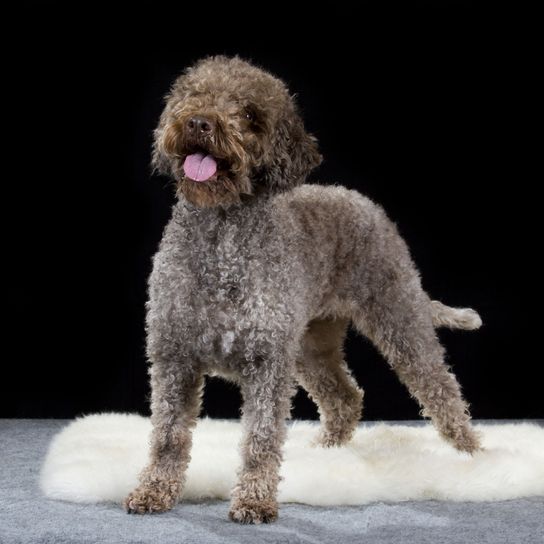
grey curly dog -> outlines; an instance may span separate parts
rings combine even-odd
[[[140,475],[140,485],[124,500],[127,511],[136,513],[159,512],[172,508],[181,494],[190,457],[192,434],[199,415],[205,375],[219,375],[240,385],[243,399],[241,465],[230,508],[230,519],[243,523],[271,522],[278,517],[277,490],[286,424],[297,383],[306,389],[319,408],[321,428],[317,441],[324,447],[344,445],[350,440],[361,416],[363,394],[343,359],[343,343],[349,323],[374,343],[444,438],[459,450],[471,453],[481,448],[459,385],[444,360],[444,351],[434,331],[437,326],[475,330],[481,323],[478,313],[469,309],[455,309],[431,300],[421,287],[420,278],[407,247],[380,206],[355,191],[338,186],[303,184],[309,172],[321,162],[315,138],[306,132],[294,102],[282,80],[240,59],[219,56],[203,59],[174,81],[155,135],[153,166],[176,181],[178,198],[153,263],[147,307],[147,353],[150,363],[152,425],[150,461]]]

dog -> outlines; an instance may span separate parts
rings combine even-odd
[[[150,460],[140,475],[140,484],[123,503],[129,513],[163,512],[173,507],[180,496],[190,456],[192,433],[199,415],[205,375],[218,375],[239,384],[243,398],[241,464],[228,516],[239,523],[271,522],[278,517],[277,491],[286,423],[297,384],[305,388],[319,408],[321,425],[317,442],[326,448],[348,443],[361,417],[363,392],[345,364],[342,347],[349,323],[376,346],[443,437],[459,450],[472,453],[480,448],[479,437],[470,424],[470,415],[456,379],[444,361],[444,351],[434,331],[439,326],[474,330],[482,324],[479,315],[472,309],[455,309],[430,299],[422,288],[419,273],[402,238],[381,207],[359,193],[340,186],[305,184],[306,177],[322,160],[315,138],[306,131],[294,101],[281,79],[237,57],[211,56],[188,68],[173,84],[154,136],[153,165],[158,172],[175,180],[178,198],[154,260],[149,282],[146,325],[151,390],[152,431]]]

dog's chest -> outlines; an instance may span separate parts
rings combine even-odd
[[[180,271],[170,276],[169,281],[180,284],[170,291],[184,294],[177,304],[179,319],[187,321],[195,348],[199,353],[216,362],[244,353],[249,357],[264,348],[264,344],[270,341],[272,327],[288,328],[289,315],[289,287],[286,275],[286,248],[281,236],[266,219],[266,210],[261,210],[259,214],[223,218],[214,216],[205,221],[189,217],[177,223],[175,244],[170,245],[174,259],[173,270]]]
[[[266,228],[258,218],[245,218],[245,220],[217,221],[201,229],[197,228],[192,238],[190,250],[193,256],[191,270],[196,284],[197,292],[207,306],[219,308],[227,306],[234,310],[244,306],[248,299],[253,299],[256,292],[264,288],[266,283],[271,277],[266,265],[270,251],[281,252],[272,230]]]

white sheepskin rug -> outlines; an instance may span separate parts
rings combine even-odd
[[[279,501],[318,505],[355,505],[378,501],[396,501],[430,499],[458,501],[495,501],[534,495],[544,495],[544,428],[534,424],[477,424],[476,428],[482,432],[484,451],[472,456],[458,452],[442,440],[430,424],[420,427],[386,424],[368,426],[360,425],[349,445],[340,448],[324,449],[310,445],[317,431],[318,422],[290,421],[281,473],[283,477],[279,489]],[[96,414],[78,419],[61,431],[52,441],[41,474],[41,488],[47,497],[85,503],[108,501],[120,502],[137,485],[137,474],[146,462],[151,425],[148,418],[125,414]],[[240,461],[238,446],[241,436],[241,427],[239,421],[200,419],[194,433],[194,442],[183,499],[196,500],[207,498],[228,499]]]

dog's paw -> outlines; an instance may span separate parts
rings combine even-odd
[[[127,496],[123,504],[128,514],[135,513],[139,514],[164,512],[172,509],[176,502],[178,494],[167,485],[158,483],[148,485],[141,485]]]
[[[459,451],[468,453],[472,455],[479,451],[483,451],[483,447],[481,445],[481,433],[477,432],[470,426],[465,426],[458,430],[454,436],[450,437],[454,447]]]
[[[244,524],[251,524],[270,523],[276,520],[278,516],[278,504],[274,501],[254,501],[235,499],[231,505],[229,513],[229,518],[233,521]]]
[[[311,442],[312,447],[330,448],[337,447],[341,447],[349,443],[351,439],[353,434],[353,430],[347,431],[341,430],[333,432],[327,430],[321,429],[315,437]]]

